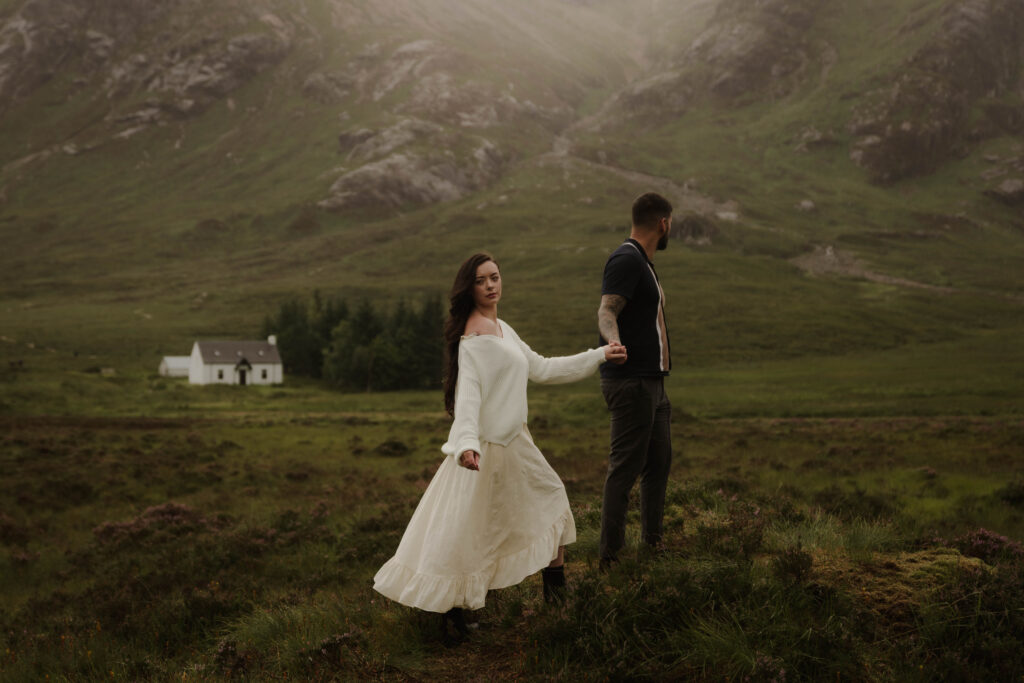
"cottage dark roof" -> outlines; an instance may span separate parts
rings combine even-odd
[[[267,363],[280,364],[281,360],[277,346],[266,341],[196,341],[203,362],[207,364],[214,364],[236,363],[244,358],[251,364]]]

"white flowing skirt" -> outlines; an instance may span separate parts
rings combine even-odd
[[[482,442],[479,472],[460,467],[455,457],[446,457],[420,500],[394,556],[383,565],[374,578],[374,589],[398,603],[432,612],[445,612],[454,607],[482,609],[488,590],[511,586],[547,566],[557,555],[558,547],[576,541],[575,525],[563,483],[534,444],[526,427],[508,446]]]

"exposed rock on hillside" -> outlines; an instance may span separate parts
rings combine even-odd
[[[447,122],[456,122],[461,126],[471,128],[488,128],[524,120],[536,122],[552,131],[556,131],[569,124],[573,115],[573,109],[566,104],[550,107],[541,107],[530,100],[520,101],[509,92],[495,92],[492,87],[472,81],[460,83],[449,73],[439,72],[418,80],[409,98],[396,111]]]
[[[554,131],[569,123],[573,110],[567,105],[543,107],[488,84],[466,79],[462,67],[467,58],[451,47],[426,38],[394,47],[390,53],[376,44],[362,51],[333,79],[318,75],[307,80],[303,90],[315,99],[328,99],[334,91],[350,87],[358,101],[383,104],[402,119],[387,128],[376,130],[357,126],[338,135],[339,147],[347,162],[360,165],[338,178],[319,206],[332,210],[375,205],[396,208],[459,199],[498,180],[507,160],[492,142],[456,131],[533,124]],[[403,96],[392,104],[389,100],[400,90]]]
[[[416,82],[432,73],[448,71],[457,66],[457,56],[454,51],[431,40],[424,39],[401,45],[385,61],[377,63],[372,71],[362,73],[361,83],[372,86],[372,99],[377,102],[401,85],[411,82]]]
[[[614,109],[627,116],[651,116],[662,117],[668,114],[681,115],[688,109],[694,98],[694,88],[688,81],[686,72],[679,70],[672,70],[651,76],[628,86],[618,94],[613,102]]]
[[[693,213],[689,213],[684,215],[673,224],[671,236],[678,238],[689,244],[705,245],[710,244],[718,233],[718,229],[714,221],[704,215]]]
[[[812,49],[808,32],[822,3],[818,0],[725,0],[719,5],[712,26],[692,44],[687,54],[688,60],[708,66],[706,80],[711,90],[722,96],[732,98],[747,94],[766,92],[773,96],[785,95],[793,88],[812,60]]]
[[[79,83],[102,83],[101,94],[115,103],[114,122],[126,116],[147,125],[173,116],[196,113],[283,59],[291,47],[291,29],[280,19],[243,3],[229,3],[227,16],[204,17],[204,13],[214,14],[207,5],[188,0],[155,3],[144,0],[29,0],[0,26],[0,102],[9,104],[32,93],[58,73],[64,75],[79,74]],[[151,93],[154,104],[147,104],[143,113],[116,112],[118,99],[140,92]],[[153,35],[147,33],[157,23],[166,29]]]
[[[805,77],[815,58],[816,49],[809,34],[822,0],[723,0],[717,9],[709,27],[666,67],[624,88],[598,117],[599,125],[631,117],[663,119],[684,114],[698,98],[709,92],[728,101],[759,96],[780,97],[792,91]]]
[[[1017,178],[1005,179],[996,187],[986,192],[989,196],[1011,205],[1019,205],[1024,204],[1024,178]]]
[[[317,205],[328,210],[339,210],[347,208],[401,208],[459,199],[494,182],[501,174],[505,160],[499,150],[489,141],[478,138],[476,147],[469,154],[456,154],[448,145],[439,145],[426,152],[412,147],[390,154],[384,158],[367,164],[338,178],[330,189],[330,196]],[[376,138],[371,138],[365,143],[371,143]]]
[[[0,28],[0,104],[28,94],[53,77],[71,56],[78,53],[78,30],[85,13],[81,5],[65,0],[31,0],[17,13],[6,20]]]
[[[349,160],[366,161],[386,156],[401,147],[418,140],[426,140],[444,134],[444,128],[437,124],[417,119],[404,119],[393,125],[377,132],[366,129],[343,133],[338,139]]]
[[[1024,62],[1024,4],[1017,0],[958,0],[948,6],[940,29],[900,70],[891,85],[874,93],[857,106],[849,128],[856,137],[850,157],[869,171],[874,181],[885,183],[930,171],[949,158],[966,153],[972,141],[1003,131],[1013,133],[1024,121],[1024,107],[1019,100]],[[990,116],[979,125],[973,123],[971,115],[976,104]],[[1015,92],[1016,103],[1002,100]]]
[[[336,104],[345,100],[349,95],[353,86],[352,81],[347,76],[333,73],[327,73],[315,72],[307,77],[303,84],[302,91],[305,96],[317,102],[327,105]]]
[[[139,52],[114,65],[105,85],[108,95],[115,96],[138,89],[201,101],[208,101],[226,96],[253,76],[281,60],[290,46],[287,41],[269,33],[247,33],[223,40],[213,35],[200,36],[189,43],[172,47],[157,61]]]
[[[341,79],[356,85],[362,99],[380,103],[400,89],[409,89],[394,107],[395,113],[410,115],[446,124],[457,123],[463,127],[486,128],[511,123],[523,118],[532,119],[555,130],[567,125],[572,116],[572,109],[566,103],[543,107],[529,100],[520,101],[509,92],[499,91],[493,85],[458,77],[470,57],[436,41],[423,39],[398,46],[391,54],[384,57],[379,46],[375,46],[359,55],[348,65]]]

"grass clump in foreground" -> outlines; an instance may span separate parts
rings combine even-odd
[[[651,558],[641,553],[604,576],[591,567],[573,574],[575,589],[563,609],[541,610],[530,625],[527,673],[566,680],[641,679],[786,681],[803,680],[927,680],[938,675],[958,680],[1010,680],[1024,672],[1024,554],[1014,542],[981,529],[952,541],[901,538],[891,521],[845,520],[792,506],[790,502],[754,501],[710,492],[707,484],[696,483],[674,490],[665,553]]]
[[[436,616],[402,607],[372,592],[371,577],[393,551],[439,459],[435,448],[447,429],[442,416],[413,411],[306,415],[247,412],[218,418],[6,418],[0,457],[7,475],[0,488],[0,680],[330,680],[603,679],[778,680],[1008,680],[1024,673],[1024,553],[1020,544],[1019,473],[1012,457],[1022,426],[1016,418],[863,420],[688,420],[673,426],[681,451],[667,499],[665,549],[660,556],[639,552],[633,537],[620,566],[603,575],[597,569],[603,443],[596,426],[536,415],[533,429],[568,486],[580,537],[567,556],[571,590],[563,606],[544,605],[538,575],[513,588],[491,592],[472,640],[450,651],[439,646]],[[972,459],[963,455],[976,444],[985,444]]]
[[[568,567],[571,589],[563,605],[544,605],[536,576],[516,587],[492,593],[480,615],[482,625],[469,642],[446,651],[435,637],[436,617],[376,597],[366,585],[347,599],[337,596],[254,611],[232,622],[195,671],[205,677],[245,674],[271,678],[296,676],[312,680],[381,679],[466,680],[520,678],[551,680],[721,680],[752,681],[881,680],[1010,680],[1024,673],[1024,561],[1018,543],[980,529],[952,540],[903,538],[891,520],[847,520],[780,502],[737,497],[716,489],[718,482],[690,482],[672,488],[665,549],[656,555],[634,547],[611,572],[599,572],[592,546],[577,548]],[[597,511],[590,502],[577,510],[582,542],[596,539]]]

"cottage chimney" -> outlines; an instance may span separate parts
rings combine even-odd
[[[269,335],[267,339],[269,344],[276,346],[277,342],[277,338],[276,335]]]

